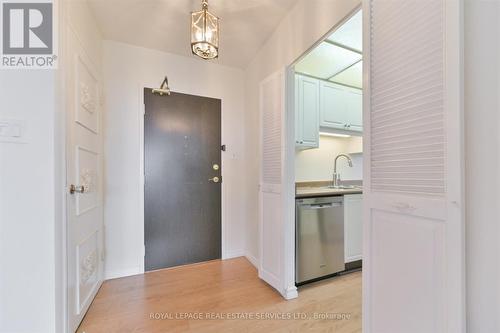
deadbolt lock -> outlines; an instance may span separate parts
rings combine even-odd
[[[216,176],[214,177],[209,179],[209,181],[216,183],[219,183],[220,182],[220,178]]]
[[[220,169],[218,168],[220,168],[218,164],[213,164],[213,170],[217,170],[216,171]]]

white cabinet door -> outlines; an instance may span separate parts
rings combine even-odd
[[[345,255],[345,262],[347,263],[363,259],[362,258],[362,244],[363,240],[362,235],[362,194],[344,195],[344,213]]]
[[[297,75],[296,82],[296,96],[296,146],[303,148],[317,148],[319,145],[319,80],[303,76]]]
[[[346,97],[345,91],[343,86],[327,82],[322,81],[320,85],[320,97],[321,101],[320,108],[320,125],[325,127],[345,130],[348,120]]]
[[[350,131],[362,132],[363,128],[362,113],[362,91],[358,89],[350,88],[346,88],[345,92],[346,106],[347,112],[346,116],[347,120],[347,129]]]
[[[285,69],[271,75],[260,83],[261,140],[261,149],[260,210],[259,233],[260,245],[259,277],[265,281],[283,295],[284,298],[289,299],[297,297],[297,289],[295,285],[293,266],[293,256],[294,240],[284,237],[284,235],[292,234],[293,219],[289,214],[286,207],[294,203],[292,181],[289,181],[284,165],[295,153],[283,145],[288,141],[286,126],[290,121],[286,112],[285,91],[286,82]]]
[[[363,196],[364,221],[363,268],[363,333],[391,332],[466,333],[466,316],[464,224],[463,80],[463,1],[438,0],[428,1],[412,1],[410,6],[406,1],[363,0],[364,38],[364,118],[365,122]]]

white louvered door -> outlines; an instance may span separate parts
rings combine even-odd
[[[283,233],[284,221],[284,179],[283,175],[284,153],[284,127],[285,115],[284,84],[285,80],[283,70],[270,76],[260,83],[261,140],[261,154],[262,158],[260,192],[260,205],[261,209],[260,226],[260,258],[259,277],[268,283],[284,295],[284,262],[283,247],[284,237]]]
[[[363,0],[365,65],[364,72],[364,126],[365,130],[364,213],[363,332],[377,333],[444,333],[465,332],[464,279],[463,166],[462,91],[462,3],[458,0]]]

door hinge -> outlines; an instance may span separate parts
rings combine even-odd
[[[221,151],[226,151],[226,145],[224,144],[225,145],[221,145]]]
[[[143,257],[145,257],[146,252],[146,248],[144,244],[143,246]]]

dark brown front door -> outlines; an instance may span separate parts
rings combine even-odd
[[[153,95],[150,89],[145,89],[144,153],[145,166],[145,267],[146,271],[221,258],[221,100],[177,93],[166,96]]]

